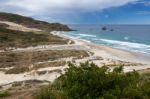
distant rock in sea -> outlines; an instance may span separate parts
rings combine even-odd
[[[114,29],[110,28],[112,29],[109,29],[105,26],[104,26],[100,29],[104,31],[110,30],[108,31],[114,31]]]
[[[101,28],[104,32],[105,31],[107,30],[106,26],[105,26]]]

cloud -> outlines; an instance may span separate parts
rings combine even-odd
[[[41,13],[70,13],[75,11],[78,12],[86,12],[99,11],[108,8],[122,6],[139,0],[1,0],[0,3],[0,10],[3,11],[7,11],[19,13],[25,14],[34,15]]]
[[[136,2],[133,3],[136,4],[144,4],[146,6],[150,6],[150,1],[148,0],[140,0]]]
[[[108,9],[114,7],[118,7],[126,5],[130,3],[132,4],[133,3],[138,1],[140,0],[0,0],[0,11],[7,12],[9,12],[23,15],[28,16],[30,16],[34,18],[51,22],[55,22],[72,23],[79,23],[84,21],[87,22],[92,18],[93,18],[92,20],[96,19],[99,20],[104,17],[106,19],[107,19],[111,16],[107,15],[105,15],[101,17],[100,16],[99,14],[97,16],[97,13],[102,13],[104,9]],[[96,22],[98,21],[93,21]],[[93,17],[90,17],[91,16]]]
[[[148,14],[149,16],[150,12],[150,11],[138,11],[137,14],[146,15]]]

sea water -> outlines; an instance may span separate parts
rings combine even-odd
[[[70,29],[71,28],[78,31],[64,32],[60,34],[65,35],[75,38],[85,40],[89,42],[90,42],[103,45],[109,46],[115,48],[127,50],[135,52],[140,52],[145,54],[149,54],[150,56],[150,25],[70,25]],[[102,27],[106,27],[106,30],[102,30]]]

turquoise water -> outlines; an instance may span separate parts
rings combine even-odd
[[[65,33],[64,31],[63,35],[68,35],[68,36],[76,38],[85,40],[93,43],[100,44],[101,44],[115,48],[127,50],[131,51],[144,53],[146,54],[150,54],[150,25],[70,25],[71,28],[76,30],[78,31],[73,31]],[[104,26],[106,26],[107,30],[105,31],[104,32],[101,28]]]

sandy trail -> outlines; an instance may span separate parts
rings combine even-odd
[[[29,32],[38,32],[42,30],[34,28],[29,28],[22,25],[17,24],[13,22],[4,21],[0,21],[0,23],[3,23],[9,25],[8,29],[16,30],[20,31]]]

